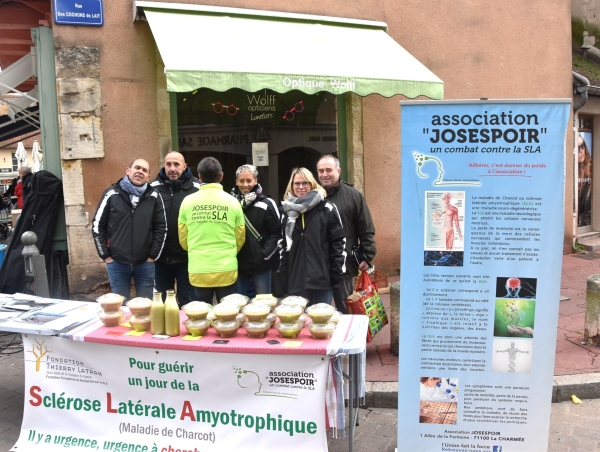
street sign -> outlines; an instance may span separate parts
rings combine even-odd
[[[104,22],[103,9],[103,0],[53,0],[54,20],[55,24],[68,25],[102,26]]]

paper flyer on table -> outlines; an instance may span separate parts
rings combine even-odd
[[[398,451],[531,452],[547,450],[558,313],[563,243],[566,132],[570,100],[407,102],[401,103],[402,165],[400,353]]]

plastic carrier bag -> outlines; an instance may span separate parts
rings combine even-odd
[[[371,281],[367,272],[362,272],[358,277],[358,279],[355,291],[346,301],[346,305],[349,313],[367,315],[369,318],[369,325],[367,333],[367,342],[371,342],[375,336],[388,322],[388,317],[381,299]]]

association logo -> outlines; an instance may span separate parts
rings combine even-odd
[[[236,374],[236,380],[239,387],[254,392],[252,393],[256,396],[279,397],[296,399],[298,395],[293,393],[268,391],[263,390],[263,382],[258,374],[250,370],[242,369],[234,366],[234,371]]]
[[[493,446],[493,452],[502,452],[502,446]]]
[[[41,372],[43,363],[44,371],[44,378],[51,380],[68,380],[106,385],[107,384],[102,378],[102,372],[86,365],[83,361],[69,357],[61,356],[60,351],[54,352],[48,348],[45,340],[40,341],[35,338],[35,342],[31,343],[31,348],[26,350],[27,353],[31,353],[35,359],[25,359],[29,362],[35,363],[35,372]]]
[[[437,172],[437,178],[432,184],[436,186],[457,185],[461,186],[466,185],[470,185],[477,186],[481,185],[479,181],[473,180],[448,180],[444,179],[444,167],[441,159],[435,157],[422,154],[418,152],[413,152],[413,157],[417,166],[417,173],[420,178],[424,179],[428,178],[428,175],[422,172],[423,167],[429,162],[435,163],[435,165]]]
[[[39,372],[40,370],[42,359],[48,354],[53,352],[44,345],[45,341],[40,342],[36,339],[35,341],[37,345],[32,345],[32,349],[26,352],[31,353],[35,356],[35,359],[36,372]]]

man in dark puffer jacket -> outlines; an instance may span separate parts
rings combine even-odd
[[[318,177],[321,184],[327,193],[327,200],[337,206],[341,217],[346,238],[347,272],[334,289],[333,296],[337,309],[344,313],[347,312],[345,301],[353,291],[353,277],[358,274],[358,270],[367,271],[376,254],[375,235],[375,227],[370,212],[363,195],[351,185],[340,179],[341,171],[339,160],[331,155],[322,156],[317,164]],[[351,249],[359,243],[368,261],[362,260],[357,267],[352,257]]]
[[[131,280],[133,277],[138,297],[152,298],[155,272],[155,260],[159,258],[164,247],[167,229],[163,201],[159,194],[148,184],[149,174],[149,163],[145,160],[136,158],[126,170],[126,175],[116,183],[112,185],[103,193],[93,221],[92,233],[98,255],[106,263],[112,293],[118,293],[128,299],[130,295]]]
[[[178,152],[170,152],[165,156],[164,165],[156,178],[150,185],[158,191],[164,202],[168,228],[165,248],[161,256],[156,262],[155,284],[157,292],[162,292],[164,301],[166,294],[166,290],[173,290],[177,280],[177,296],[179,304],[183,305],[193,300],[194,290],[189,280],[188,269],[188,253],[181,247],[178,237],[178,219],[181,203],[185,197],[198,191],[201,183],[192,173],[185,162],[183,155]]]

